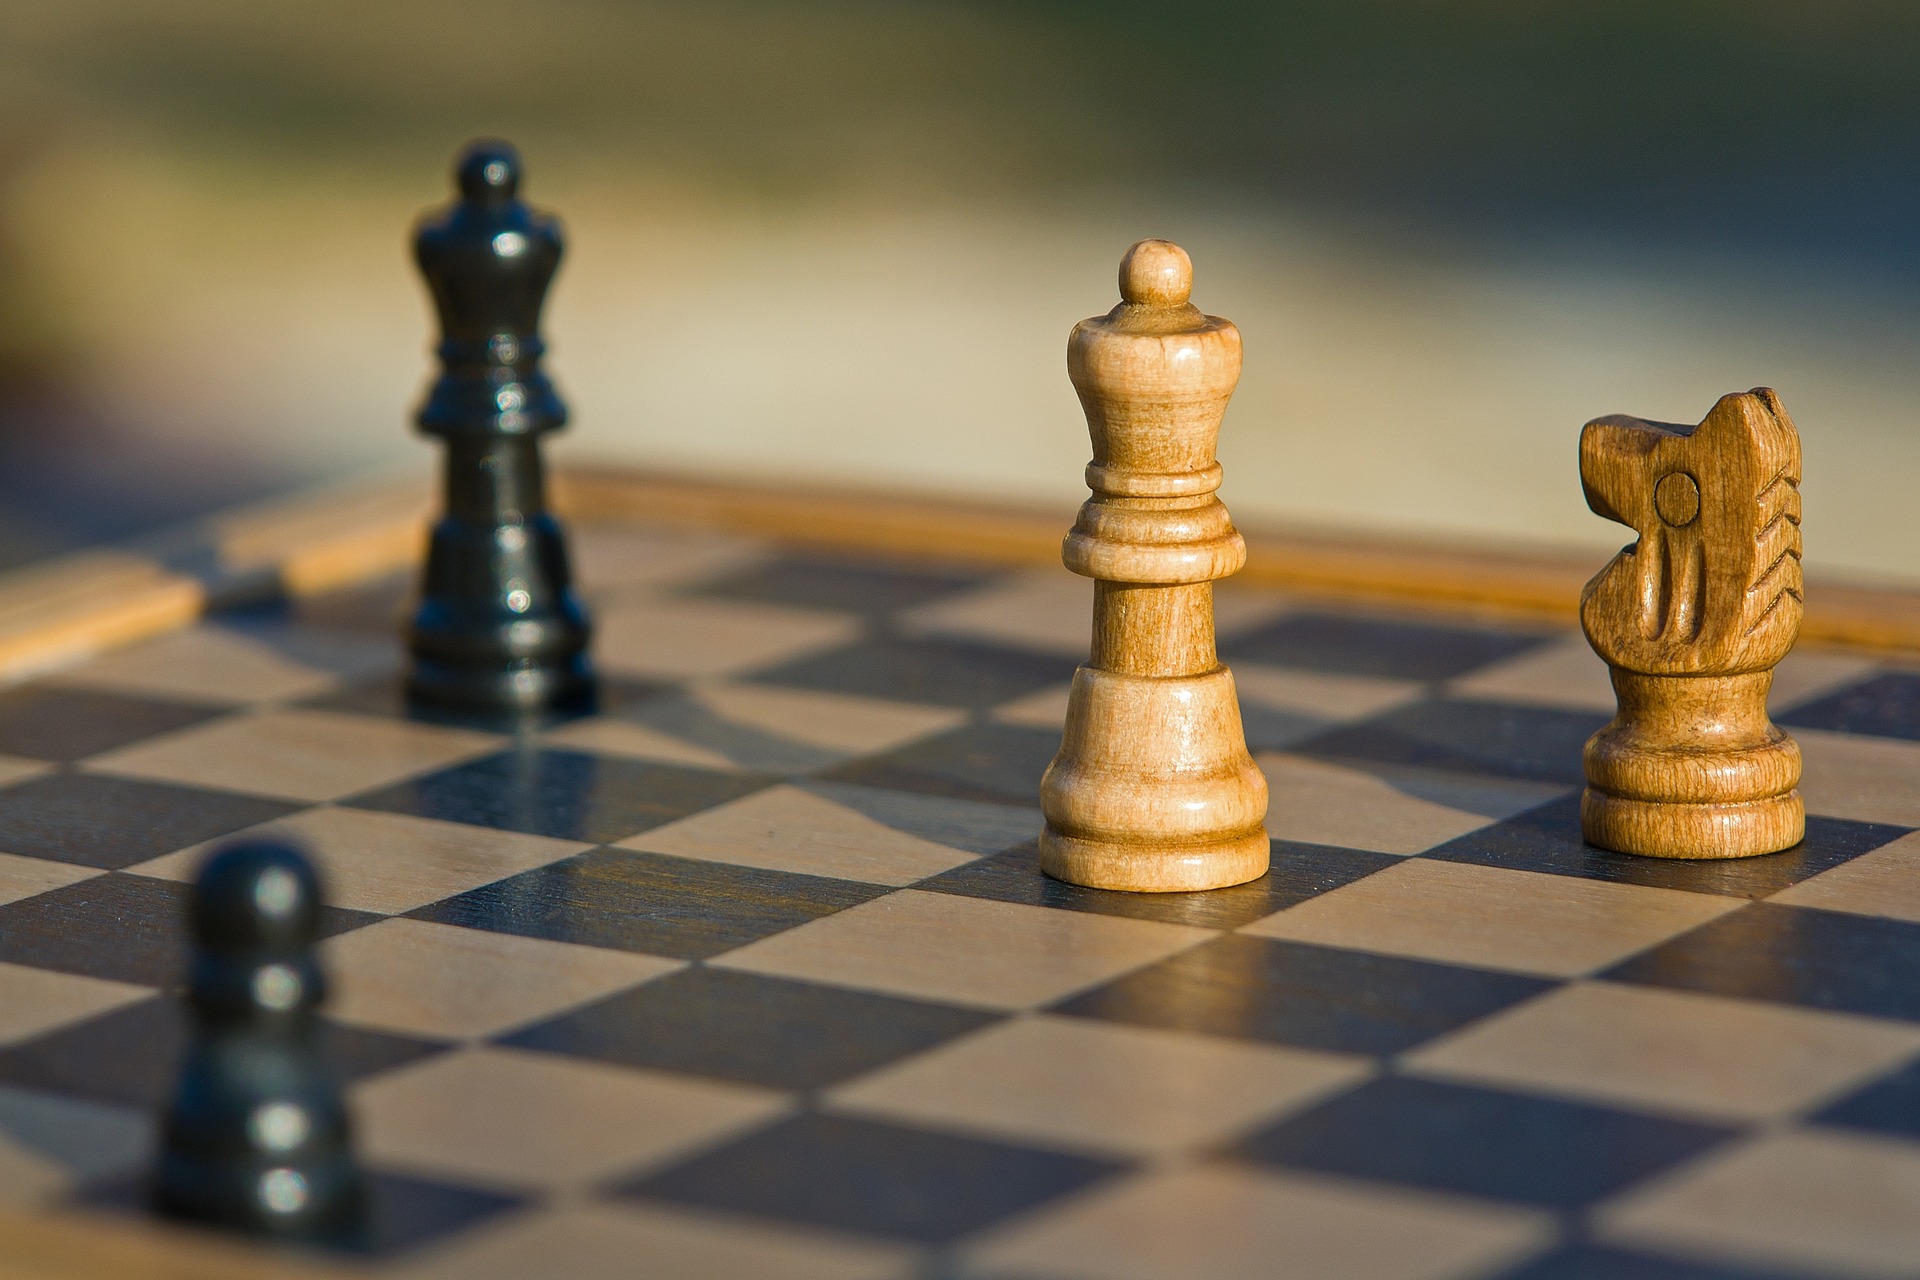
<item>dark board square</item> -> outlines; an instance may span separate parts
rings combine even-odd
[[[689,959],[705,958],[887,893],[882,886],[604,847],[513,876],[409,913],[412,918],[537,938]]]
[[[1615,980],[1920,1022],[1920,924],[1762,902],[1753,903],[1628,960],[1602,976]]]
[[[0,693],[0,753],[64,762],[73,761],[225,714],[225,708],[46,684],[31,684]]]
[[[900,832],[976,854],[996,853],[1030,843],[1043,824],[1035,796],[1023,805],[989,803],[816,780],[800,784],[806,790]]]
[[[1735,1266],[1660,1257],[1589,1244],[1575,1244],[1528,1261],[1489,1280],[1782,1280],[1782,1273],[1775,1270],[1761,1272]]]
[[[1328,719],[1277,709],[1243,701],[1240,706],[1244,739],[1251,752],[1288,749],[1327,730]]]
[[[575,703],[529,711],[457,707],[421,702],[407,697],[404,676],[396,673],[360,680],[302,701],[302,706],[492,733],[517,734],[539,732],[594,714],[620,709],[664,691],[668,686],[631,680],[600,677],[592,697]]]
[[[950,707],[986,709],[1045,687],[1069,681],[1078,664],[1074,659],[957,641],[879,637],[756,672],[752,678],[759,683]]]
[[[880,615],[930,602],[982,585],[993,576],[991,572],[961,566],[845,558],[824,558],[790,555],[687,588],[684,594],[875,615]]]
[[[1041,777],[1060,747],[1059,732],[1002,724],[976,724],[917,742],[899,750],[843,764],[820,775],[823,779],[863,784],[874,787],[1001,803],[1036,805]]]
[[[358,1221],[334,1229],[317,1239],[302,1242],[293,1248],[323,1261],[329,1254],[388,1259],[467,1229],[525,1202],[520,1198],[378,1169],[365,1171],[365,1213]],[[124,1174],[85,1185],[69,1198],[72,1204],[93,1212],[131,1216],[149,1214],[148,1179],[144,1173]]]
[[[1427,858],[1738,897],[1763,898],[1877,848],[1907,833],[1908,828],[1810,815],[1802,843],[1780,853],[1749,858],[1685,860],[1646,857],[1617,853],[1586,844],[1581,834],[1578,793],[1561,798],[1449,841],[1421,855]]]
[[[1561,1209],[1585,1205],[1702,1152],[1735,1134],[1734,1129],[1639,1115],[1591,1105],[1391,1075],[1373,1080],[1239,1142],[1233,1154],[1269,1164]]]
[[[524,1200],[495,1191],[459,1186],[386,1170],[367,1171],[367,1216],[361,1228],[338,1244],[347,1253],[388,1259],[469,1229],[520,1206]]]
[[[1920,1138],[1920,1062],[1914,1062],[1865,1086],[1821,1111],[1814,1118],[1817,1122]]]
[[[932,1244],[947,1243],[1110,1176],[1123,1168],[1112,1162],[852,1118],[809,1114],[791,1118],[739,1141],[637,1181],[622,1189],[630,1196],[786,1220],[824,1228]]]
[[[1803,705],[1776,718],[1783,725],[1916,740],[1920,740],[1920,674],[1908,672],[1889,672]]]
[[[1295,744],[1290,750],[1319,758],[1375,762],[1579,785],[1584,782],[1582,750],[1587,739],[1610,720],[1605,714],[1442,697],[1411,704],[1364,722],[1335,728]]]
[[[186,957],[186,904],[190,890],[185,883],[110,872],[0,906],[0,961],[146,986],[171,986],[184,980]],[[329,937],[378,920],[378,915],[330,907],[322,910],[322,932]]]
[[[1271,843],[1271,869],[1266,876],[1247,884],[1203,892],[1140,894],[1091,889],[1054,880],[1039,871],[1036,841],[968,864],[917,883],[914,888],[972,897],[1218,929],[1233,929],[1351,882],[1403,860],[1386,854],[1278,840]]]
[[[1394,1054],[1551,988],[1556,984],[1540,979],[1359,952],[1236,935],[1219,939],[1062,1002],[1054,1011],[1077,1016],[1338,1051],[1374,1054]]]
[[[1325,612],[1294,612],[1261,629],[1234,636],[1221,644],[1222,660],[1275,664],[1348,674],[1432,681],[1460,676],[1498,660],[1518,654],[1552,639],[1554,633],[1488,626],[1470,626]]]
[[[817,1090],[998,1021],[998,1015],[888,996],[696,966],[511,1035],[503,1042],[519,1047],[790,1090]]]
[[[764,788],[771,779],[567,751],[522,746],[365,794],[346,802],[354,807],[406,814],[551,837],[600,843],[615,841]]]
[[[416,585],[414,575],[409,573],[391,575],[366,583],[281,601],[247,612],[266,613],[302,627],[368,633],[384,638],[398,638],[407,622]]]
[[[12,853],[108,869],[118,869],[292,813],[303,806],[235,794],[85,773],[61,773],[33,779],[0,792],[0,847]]]
[[[177,1063],[186,1041],[186,1012],[177,998],[156,996],[0,1051],[0,1082],[145,1109],[160,1107],[170,1095]],[[321,1041],[327,1061],[344,1082],[356,1081],[442,1051],[444,1044],[346,1026],[323,1019]]]

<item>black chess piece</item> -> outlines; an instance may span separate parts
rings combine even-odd
[[[500,141],[479,141],[466,148],[455,169],[461,199],[423,222],[415,236],[415,256],[436,303],[443,334],[437,351],[443,368],[416,420],[422,431],[445,441],[445,509],[432,533],[420,602],[410,627],[409,695],[432,702],[485,709],[533,709],[584,702],[593,690],[586,652],[590,627],[584,608],[572,589],[563,529],[547,509],[539,437],[564,425],[567,409],[539,365],[544,346],[538,332],[539,314],[563,249],[557,222],[530,210],[517,196],[522,166],[514,149]]]
[[[309,1240],[337,1240],[356,1231],[364,1211],[363,1181],[351,1150],[349,1121],[340,1089],[321,1050],[316,1010],[325,996],[324,981],[315,957],[321,899],[318,879],[306,856],[283,843],[252,841],[229,846],[209,859],[197,879],[189,911],[193,947],[189,972],[190,1039],[163,1123],[151,1194],[158,1210],[172,1216],[254,1233]]]

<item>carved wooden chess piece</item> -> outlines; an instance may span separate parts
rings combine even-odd
[[[407,690],[417,698],[478,708],[529,709],[584,700],[591,692],[587,614],[571,587],[563,530],[547,508],[539,437],[564,425],[567,411],[539,364],[544,347],[538,332],[539,312],[563,250],[555,221],[533,212],[517,197],[521,161],[505,142],[477,142],[465,150],[456,170],[461,199],[418,229],[415,254],[435,300],[444,335],[438,350],[443,369],[418,415],[420,430],[445,440],[445,512],[432,531],[420,602],[408,636],[413,662]]]
[[[1582,629],[1610,668],[1620,711],[1586,746],[1582,825],[1587,841],[1611,850],[1671,858],[1734,858],[1780,851],[1801,841],[1805,825],[1799,746],[1768,719],[1766,702],[1774,667],[1795,643],[1803,610],[1799,490],[1801,455],[1797,432],[1773,390],[1725,395],[1696,428],[1614,416],[1589,422],[1581,435],[1581,473],[1588,503],[1596,513],[1634,528],[1641,536],[1586,585],[1581,604]]]
[[[1214,456],[1219,427],[1241,369],[1241,335],[1227,320],[1204,315],[1190,303],[1192,265],[1181,247],[1149,239],[1131,247],[1120,266],[1121,303],[1106,316],[1082,321],[1068,339],[1068,368],[1087,415],[1094,455],[1085,475],[1093,493],[1063,543],[1066,567],[1096,581],[1090,660],[1075,673],[1062,747],[1042,780],[1041,869],[1058,879],[1099,889],[1189,892],[1258,879],[1268,868],[1267,783],[1246,749],[1233,676],[1217,659],[1211,583],[1243,567],[1246,546],[1216,494],[1223,474]]]

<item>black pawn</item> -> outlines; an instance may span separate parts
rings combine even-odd
[[[566,408],[538,364],[545,347],[538,333],[539,314],[563,250],[558,225],[517,199],[521,167],[516,151],[501,141],[480,141],[466,148],[455,171],[461,199],[423,222],[415,237],[415,256],[436,302],[443,337],[437,351],[443,368],[416,420],[421,430],[446,442],[444,514],[432,532],[421,598],[409,632],[411,696],[432,702],[485,709],[527,710],[582,702],[591,695],[587,614],[571,587],[563,530],[547,509],[539,437],[565,424]]]
[[[341,1093],[320,1049],[315,1011],[326,994],[314,950],[319,928],[320,889],[313,867],[297,849],[260,840],[230,846],[207,861],[194,888],[189,914],[193,945],[189,975],[190,1040],[163,1123],[153,1189],[156,1206],[168,1215],[250,1232],[309,1240],[336,1239],[353,1231],[363,1208],[362,1178],[351,1153],[349,1123]]]

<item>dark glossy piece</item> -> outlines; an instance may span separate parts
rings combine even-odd
[[[364,1181],[352,1157],[348,1119],[340,1089],[320,1048],[317,1009],[325,994],[314,950],[322,928],[319,881],[306,857],[288,845],[258,841],[234,844],[213,856],[201,872],[188,910],[194,946],[189,968],[190,1040],[164,1120],[152,1194],[157,1208],[170,1215],[251,1232],[309,1239],[337,1239],[356,1231],[364,1209]]]
[[[416,420],[423,432],[446,441],[445,511],[432,533],[420,604],[410,627],[410,696],[432,702],[475,707],[538,708],[586,701],[593,688],[586,655],[589,621],[571,585],[563,530],[547,509],[539,437],[564,425],[567,410],[538,364],[545,347],[538,333],[539,312],[563,251],[558,225],[517,199],[521,170],[518,154],[502,141],[470,144],[457,164],[458,202],[422,224],[415,237],[415,256],[433,295],[444,335],[437,351],[443,368]]]

